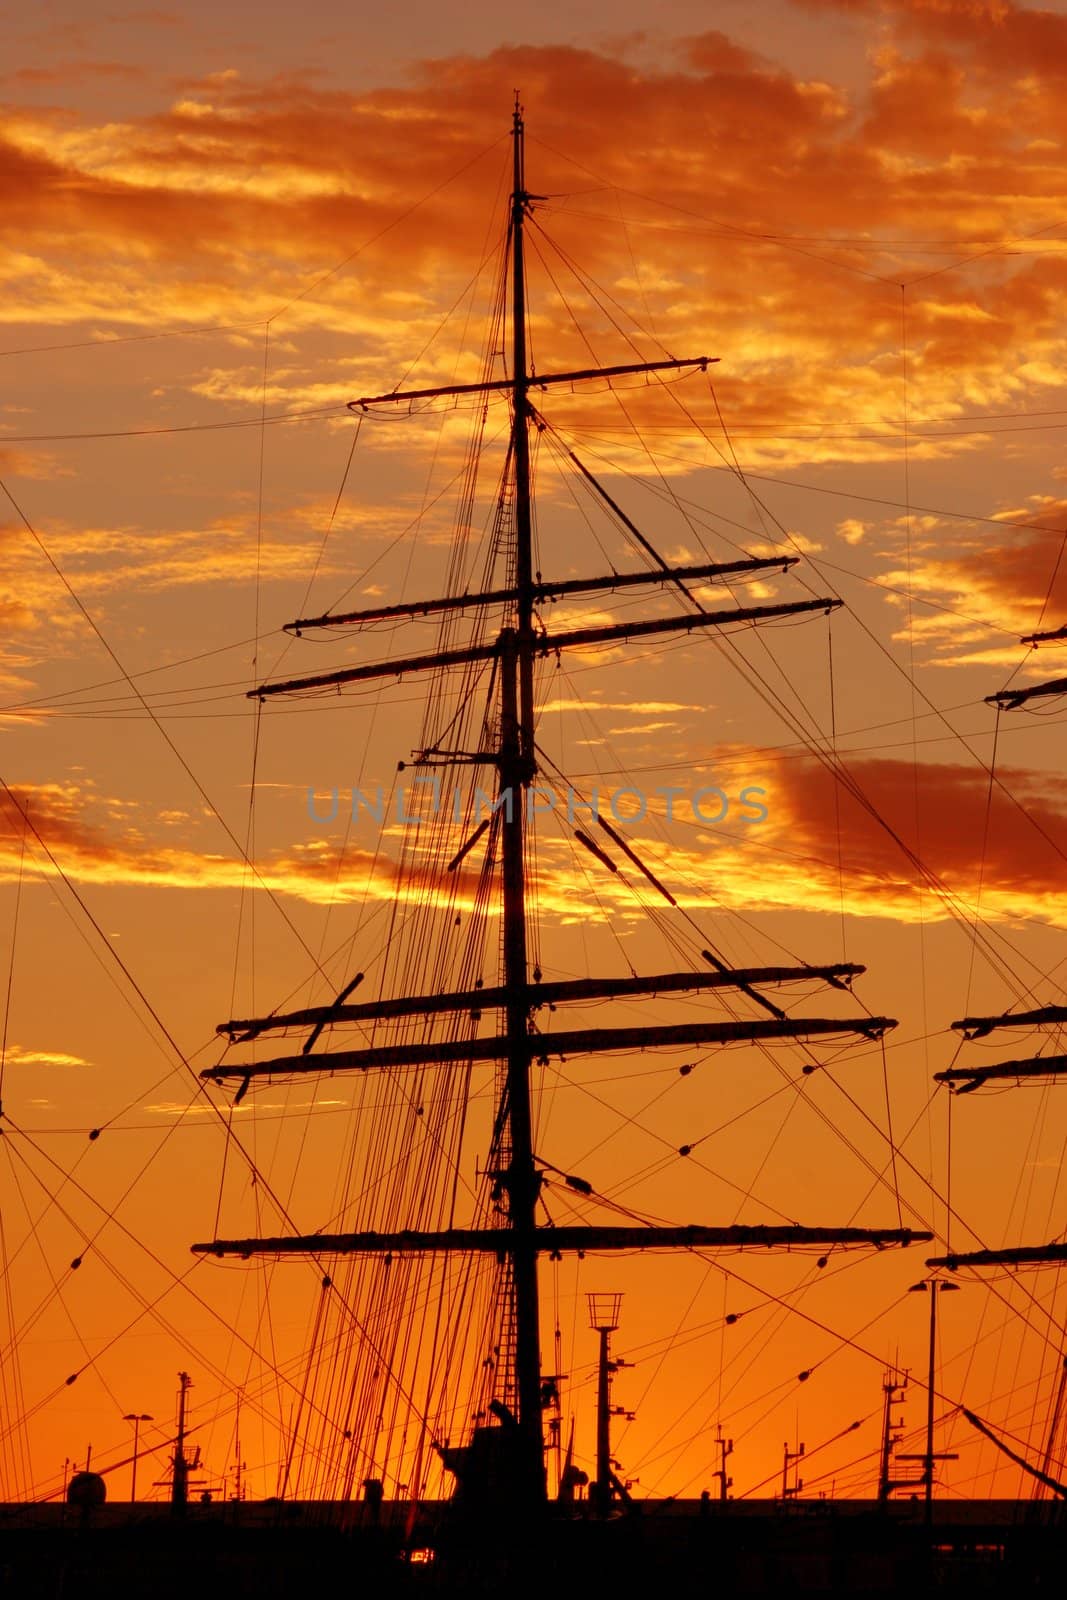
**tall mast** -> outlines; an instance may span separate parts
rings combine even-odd
[[[512,292],[512,453],[515,494],[514,590],[517,628],[501,650],[501,709],[499,781],[502,800],[503,954],[507,1048],[506,1093],[510,1157],[504,1179],[512,1238],[510,1261],[514,1301],[515,1365],[522,1475],[529,1494],[538,1501],[546,1496],[540,1400],[540,1357],[537,1249],[534,1235],[539,1184],[533,1157],[530,1079],[531,1048],[526,917],[525,838],[526,793],[533,776],[533,581],[525,290],[524,226],[527,198],[524,187],[524,128],[520,106],[516,103],[513,121],[513,185],[511,219]]]
[[[489,759],[497,768],[495,811],[500,834],[501,981],[491,988],[349,1001],[363,976],[357,973],[326,1006],[224,1023],[218,1030],[236,1044],[293,1028],[310,1028],[300,1054],[255,1061],[225,1061],[201,1074],[210,1081],[239,1080],[238,1101],[255,1080],[309,1072],[360,1072],[490,1061],[500,1063],[502,1082],[496,1120],[495,1180],[504,1200],[506,1225],[213,1240],[194,1244],[193,1252],[218,1256],[491,1253],[507,1263],[505,1328],[513,1410],[495,1397],[489,1409],[511,1437],[510,1468],[521,1506],[533,1510],[546,1502],[539,1335],[538,1255],[597,1252],[909,1244],[932,1236],[908,1230],[756,1225],[537,1225],[541,1179],[533,1151],[530,1064],[554,1052],[582,1058],[606,1051],[855,1035],[876,1039],[896,1023],[885,1017],[793,1017],[759,992],[764,985],[821,979],[840,990],[863,968],[848,965],[732,969],[704,950],[711,970],[548,981],[530,969],[527,928],[527,799],[536,773],[533,679],[535,659],[567,650],[667,634],[726,628],[838,607],[834,598],[708,609],[685,587],[685,581],[789,565],[771,557],[682,568],[667,564],[572,451],[571,461],[655,563],[652,570],[555,581],[533,573],[530,428],[543,425],[529,394],[597,379],[706,369],[715,358],[705,355],[534,375],[527,346],[524,229],[531,196],[525,190],[523,116],[517,98],[513,115],[513,180],[509,233],[511,280],[511,372],[478,383],[389,392],[348,402],[357,414],[434,399],[506,396],[511,404],[510,471],[514,524],[506,588],[291,622],[289,631],[500,606],[498,635],[412,657],[367,662],[301,678],[264,682],[248,692],[256,699],[492,661],[497,675],[499,724]],[[752,1019],[714,1017],[663,1026],[536,1028],[534,1012],[593,1000],[735,988],[768,1013]],[[596,627],[547,630],[534,613],[544,602],[603,589],[672,584],[688,604],[678,614]],[[322,1036],[348,1024],[415,1018],[424,1026],[392,1042],[355,1049],[315,1049]],[[619,871],[610,849],[618,848],[673,905],[675,901],[631,848],[593,809],[607,842],[602,846],[573,830],[607,870]],[[503,1016],[495,1036],[443,1037],[432,1029],[466,1011],[478,1023],[487,1010]],[[452,871],[481,838],[487,824],[481,823],[445,869]],[[443,752],[444,759],[470,760],[463,752]]]

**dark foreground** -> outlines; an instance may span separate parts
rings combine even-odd
[[[1064,1590],[1067,1523],[1062,1502],[941,1502],[928,1528],[919,1503],[764,1501],[716,1503],[650,1501],[607,1521],[592,1520],[581,1506],[530,1529],[500,1516],[460,1524],[445,1506],[285,1503],[192,1505],[176,1516],[169,1506],[112,1504],[85,1512],[58,1506],[0,1506],[0,1592],[14,1600],[126,1600],[211,1600],[248,1595],[260,1600],[311,1600],[311,1594],[396,1597],[504,1595],[517,1592],[596,1600],[601,1596],[678,1596],[887,1595],[1025,1595]]]

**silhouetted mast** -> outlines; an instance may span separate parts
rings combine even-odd
[[[510,1160],[504,1179],[512,1238],[510,1250],[515,1308],[515,1360],[519,1428],[522,1441],[522,1474],[532,1495],[543,1498],[545,1489],[540,1383],[540,1343],[537,1262],[535,1234],[540,1178],[534,1162],[530,1092],[531,1039],[528,982],[525,858],[526,793],[535,775],[534,744],[533,668],[534,653],[532,543],[524,235],[528,197],[525,186],[523,121],[517,105],[513,117],[513,186],[511,216],[512,301],[512,451],[515,497],[515,630],[503,629],[500,636],[501,706],[499,780],[502,795],[516,799],[509,809],[505,798],[502,834],[503,939],[507,1071],[506,1075]]]
[[[502,981],[493,988],[350,1002],[362,975],[356,975],[331,1005],[221,1024],[231,1042],[250,1041],[266,1033],[311,1028],[301,1052],[263,1061],[219,1065],[201,1074],[210,1081],[238,1080],[240,1098],[253,1080],[309,1072],[367,1071],[491,1059],[504,1065],[496,1125],[506,1131],[501,1187],[507,1227],[342,1233],[208,1241],[192,1246],[195,1252],[220,1256],[485,1251],[509,1264],[517,1416],[495,1400],[489,1409],[515,1433],[518,1479],[528,1505],[545,1500],[538,1282],[538,1255],[566,1251],[769,1247],[785,1249],[824,1244],[890,1246],[932,1237],[904,1229],[677,1226],[538,1226],[541,1179],[531,1135],[531,1064],[553,1054],[590,1055],[609,1050],[845,1035],[877,1039],[896,1023],[885,1017],[796,1018],[759,992],[767,985],[820,979],[841,990],[863,968],[851,965],[731,969],[705,951],[712,972],[546,982],[528,969],[527,798],[537,772],[533,680],[537,658],[587,646],[833,610],[842,602],[828,598],[708,611],[686,587],[688,580],[789,567],[793,558],[762,558],[684,567],[668,567],[573,452],[578,470],[656,561],[657,570],[553,582],[533,572],[530,452],[530,423],[540,424],[529,393],[589,379],[709,366],[707,355],[543,375],[529,370],[524,235],[531,198],[525,187],[523,116],[517,104],[513,119],[513,187],[510,206],[511,374],[507,379],[385,394],[350,402],[353,410],[455,396],[510,395],[510,485],[514,509],[514,541],[506,588],[300,620],[288,625],[292,631],[503,605],[505,619],[494,640],[259,685],[249,695],[259,699],[483,661],[494,663],[499,727],[495,750],[485,759],[495,767],[502,901]],[[577,1028],[539,1034],[533,1014],[544,1007],[629,996],[735,988],[770,1014],[759,1018],[650,1027]],[[677,616],[549,632],[539,623],[534,608],[553,598],[605,589],[666,584],[677,588],[691,609]],[[315,1055],[314,1043],[337,1025],[406,1017],[428,1021],[439,1014],[495,1010],[502,1019],[496,1035],[487,1038],[432,1040],[409,1033],[402,1042]],[[663,889],[630,846],[603,822],[606,835],[658,888]],[[483,824],[448,864],[454,870],[487,825]],[[616,871],[606,853],[575,829],[575,836]]]

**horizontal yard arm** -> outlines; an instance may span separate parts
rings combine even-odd
[[[683,1047],[694,1045],[803,1039],[827,1035],[854,1034],[876,1040],[897,1024],[890,1018],[866,1017],[855,1019],[791,1019],[763,1018],[754,1020],[574,1030],[530,1035],[528,1042],[531,1059],[589,1055],[611,1050]],[[497,1060],[506,1060],[510,1043],[505,1035],[491,1038],[431,1042],[416,1041],[315,1055],[288,1056],[260,1062],[221,1064],[203,1071],[200,1078],[211,1081],[244,1080],[271,1076]]]
[[[665,1226],[575,1226],[536,1228],[534,1235],[537,1251],[550,1254],[675,1249],[780,1249],[867,1245],[883,1248],[930,1241],[932,1234],[904,1229],[822,1228],[797,1225]],[[391,1254],[440,1252],[509,1253],[516,1246],[513,1229],[474,1230],[457,1228],[433,1232],[413,1230],[385,1233],[320,1234],[198,1243],[192,1246],[193,1253],[245,1257],[263,1254]]]
[[[531,1007],[680,992],[820,980],[832,983],[847,982],[866,971],[862,966],[849,963],[818,967],[797,966],[730,969],[708,973],[666,973],[644,977],[588,978],[545,982],[527,987],[526,1000]],[[477,1012],[506,1006],[508,991],[502,986],[439,995],[411,996],[349,1004],[338,1003],[255,1019],[234,1019],[219,1025],[216,1031],[236,1041],[253,1039],[267,1032],[338,1022],[370,1022],[401,1017],[470,1011]]]

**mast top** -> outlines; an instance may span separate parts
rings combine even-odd
[[[524,187],[524,124],[523,109],[518,90],[516,90],[513,114],[513,125],[512,136],[515,140],[514,157],[514,182],[513,203],[517,204],[525,200]]]

